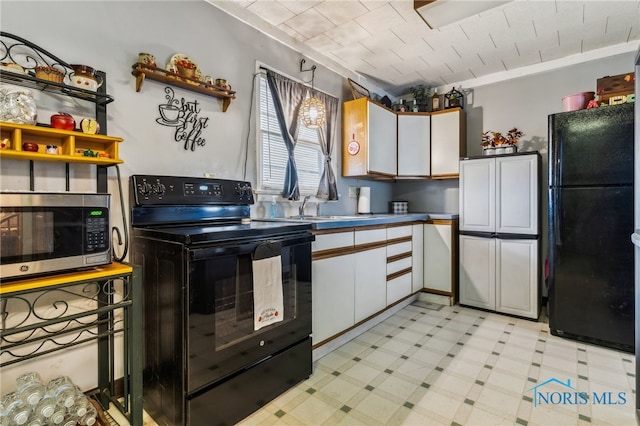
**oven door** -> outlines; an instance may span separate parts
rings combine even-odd
[[[309,232],[242,242],[231,242],[188,250],[187,284],[188,305],[187,314],[187,393],[204,392],[217,383],[296,344],[310,335],[312,326],[311,305],[311,242],[314,238]],[[266,243],[278,248],[281,264],[283,307],[282,320],[255,330],[254,321],[254,252]]]

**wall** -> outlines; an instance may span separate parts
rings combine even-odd
[[[120,146],[120,155],[124,162],[120,167],[125,196],[128,201],[128,177],[133,174],[163,174],[201,177],[206,172],[213,172],[219,178],[246,179],[255,184],[255,115],[252,111],[252,88],[257,61],[305,82],[310,76],[299,72],[300,54],[227,15],[216,7],[201,1],[154,1],[28,2],[3,0],[1,4],[0,26],[2,30],[27,39],[69,63],[90,65],[107,73],[107,91],[116,101],[108,105],[108,134],[123,137],[125,141]],[[149,52],[155,55],[158,65],[163,67],[174,53],[185,53],[197,62],[204,75],[227,79],[237,93],[226,113],[222,113],[221,102],[214,98],[175,89],[176,96],[198,102],[201,117],[209,117],[208,126],[202,134],[207,143],[193,151],[183,149],[182,144],[174,141],[173,128],[158,124],[158,106],[166,102],[165,85],[147,80],[138,94],[135,90],[135,79],[131,74],[131,65],[136,62],[139,52]],[[95,349],[90,348],[77,351],[66,351],[64,356],[49,356],[3,368],[0,394],[12,390],[15,377],[23,371],[40,370],[45,381],[59,374],[70,374],[82,389],[96,387],[96,377],[91,371],[95,361]],[[356,200],[348,198],[348,187],[362,185],[357,179],[342,179],[340,157],[341,119],[339,115],[336,152],[338,182],[341,199],[322,206],[321,212],[329,214],[352,213],[356,212]],[[28,162],[2,160],[0,177],[2,189],[29,190]],[[36,190],[64,191],[64,165],[53,163],[35,163]],[[317,64],[315,87],[343,100],[352,98],[346,78]],[[95,171],[92,166],[71,164],[71,191],[95,191]],[[380,211],[385,208],[392,192],[392,183],[366,182],[372,189],[372,207]],[[109,173],[114,225],[123,226],[117,194],[117,175],[112,167]],[[74,114],[79,123],[78,109],[68,102],[58,104],[63,111]],[[40,110],[39,122],[48,123],[54,106]],[[290,211],[297,211],[296,205],[290,205]]]
[[[136,173],[200,176],[209,171],[221,178],[255,180],[255,114],[251,115],[253,75],[258,61],[283,73],[306,81],[310,75],[299,73],[300,54],[230,17],[216,7],[200,1],[116,2],[99,1],[82,3],[82,7],[76,2],[32,2],[2,1],[2,29],[30,40],[70,63],[87,64],[107,72],[107,90],[116,100],[108,106],[109,134],[123,137],[121,156],[125,162],[121,167],[124,178]],[[218,99],[176,89],[176,97],[198,102],[201,117],[208,117],[208,127],[201,133],[207,144],[192,151],[184,150],[181,143],[174,142],[173,129],[156,123],[159,105],[166,102],[163,84],[147,80],[139,93],[135,92],[135,80],[131,73],[131,66],[136,60],[139,52],[153,52],[159,65],[163,67],[174,53],[185,53],[197,62],[203,74],[227,78],[238,95],[225,114]],[[315,87],[342,100],[351,98],[345,78],[317,64]],[[28,174],[25,163],[7,165],[8,174],[3,173],[3,179],[13,186],[26,187]],[[36,180],[37,189],[57,190],[64,182],[53,183],[49,177],[61,175],[61,171],[50,163],[40,179]],[[346,198],[348,185],[358,183],[339,179],[339,191],[345,198],[327,208],[332,212],[353,212],[353,203]],[[388,198],[391,193],[390,184],[379,183],[378,187]],[[39,121],[48,122],[48,115],[39,117]],[[339,157],[340,146],[333,155]]]

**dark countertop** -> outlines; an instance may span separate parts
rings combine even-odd
[[[327,229],[353,227],[398,223],[420,221],[425,221],[429,219],[441,219],[445,220],[458,218],[459,214],[439,213],[423,213],[391,214],[368,214],[346,215],[321,215],[316,217],[312,216],[281,218],[267,218],[253,219],[257,221],[272,221],[301,222],[310,223],[313,229]]]

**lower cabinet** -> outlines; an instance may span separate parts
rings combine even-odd
[[[515,240],[490,238],[463,235],[459,236],[460,248],[460,303],[467,305],[530,318],[537,319],[539,312],[539,264],[539,241],[529,239]]]
[[[312,269],[313,327],[312,340],[313,346],[318,345],[340,334],[361,322],[383,311],[388,307],[412,294],[412,266],[414,225],[407,226],[373,227],[366,229],[353,228],[349,231],[322,230],[317,232],[312,247],[313,252]]]
[[[425,281],[425,258],[424,251],[425,253],[424,238],[424,224],[416,224],[412,226],[413,231],[412,240],[412,292],[414,293],[423,289]]]
[[[356,252],[354,255],[355,260],[353,265],[355,278],[355,324],[377,313],[386,308],[387,302],[386,259],[386,234],[385,229],[376,229],[372,230],[355,231],[355,246],[370,244],[374,244],[384,243],[385,245],[374,248]]]
[[[313,344],[320,342],[354,325],[355,299],[355,276],[353,272],[355,257],[353,254],[312,261],[312,292],[313,304],[312,308]]]
[[[439,295],[448,296],[453,304],[457,303],[459,290],[458,289],[458,257],[457,243],[458,219],[430,219],[424,226],[424,248],[425,268],[424,287],[425,291]]]
[[[387,305],[392,304],[409,295],[412,293],[412,263],[413,247],[412,243],[413,233],[413,229],[410,224],[409,226],[404,226],[387,228],[387,248],[386,252],[387,256],[386,262],[387,290]]]
[[[539,268],[538,256],[539,250],[539,240],[504,240],[498,239],[496,243],[496,282],[500,284],[496,286],[496,311],[533,318],[538,318],[539,308],[538,284]]]

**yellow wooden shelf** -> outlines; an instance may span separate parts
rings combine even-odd
[[[140,91],[143,83],[146,78],[164,83],[209,96],[221,99],[223,112],[226,112],[232,100],[236,98],[235,91],[229,90],[225,90],[215,85],[194,79],[183,77],[162,68],[152,67],[142,63],[136,63],[132,66],[133,70],[132,73],[136,78],[136,92]]]
[[[132,273],[133,267],[129,265],[116,262],[106,265],[84,270],[32,278],[16,281],[4,282],[0,284],[0,295],[22,291],[43,289],[49,287],[58,285],[91,280],[97,280],[109,277],[126,275]]]
[[[122,138],[104,135],[95,135],[72,131],[22,124],[0,122],[0,137],[6,145],[0,152],[0,158],[7,158],[27,160],[49,161],[71,163],[80,163],[104,165],[118,164],[123,162],[119,157],[118,144],[124,140]],[[38,144],[38,152],[24,151],[22,145],[26,142]],[[46,154],[46,146],[54,145],[58,147],[58,154]],[[83,153],[88,150],[93,151],[98,157],[83,156]]]

